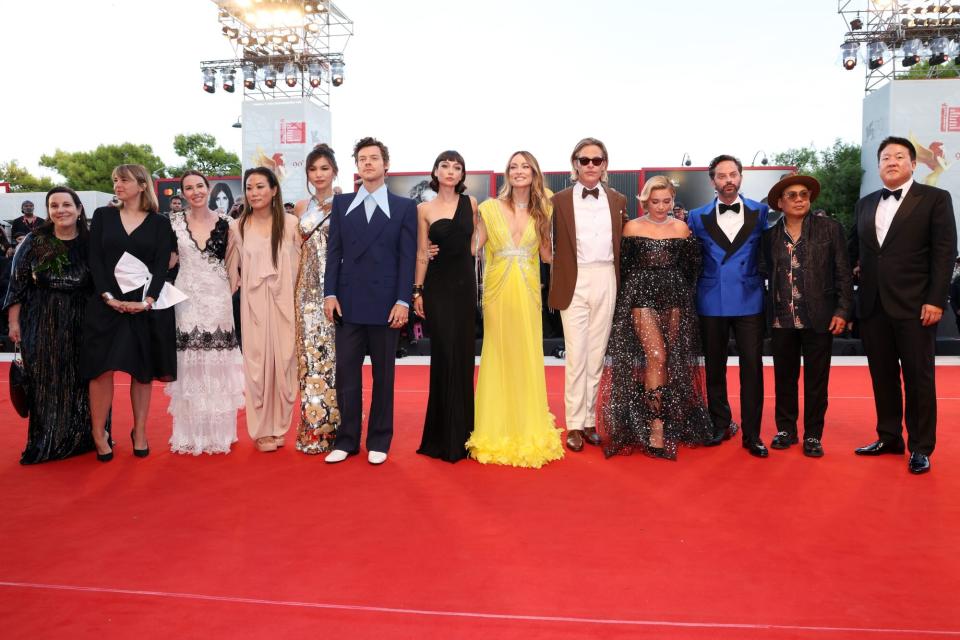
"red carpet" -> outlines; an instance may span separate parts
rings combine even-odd
[[[116,416],[117,456],[106,466],[89,456],[30,467],[18,465],[26,428],[0,391],[0,479],[4,508],[0,526],[0,636],[7,638],[552,638],[960,638],[960,447],[955,436],[960,414],[960,367],[938,369],[940,441],[929,476],[912,477],[902,456],[857,459],[851,449],[873,439],[873,406],[868,374],[863,367],[834,367],[823,460],[806,459],[798,447],[756,461],[733,441],[715,449],[683,450],[676,464],[637,456],[604,460],[599,449],[588,449],[538,471],[441,462],[416,455],[426,398],[428,369],[398,367],[396,436],[388,463],[373,469],[360,457],[331,468],[288,447],[275,454],[256,453],[242,424],[240,440],[230,456],[192,458],[172,455],[164,447],[170,429],[163,390],[156,386],[150,424],[151,457],[135,459],[125,438],[131,421],[126,387],[119,388]],[[562,368],[547,369],[552,409],[562,417]],[[768,443],[774,432],[770,396],[764,412],[764,438]],[[767,368],[767,395],[772,395],[772,370]]]

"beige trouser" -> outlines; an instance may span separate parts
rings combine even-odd
[[[566,424],[568,430],[581,430],[595,427],[595,406],[600,378],[602,373],[606,348],[611,329],[616,297],[616,279],[613,263],[578,264],[578,275],[573,298],[568,308],[560,312],[563,326],[566,356],[565,377],[565,394]]]

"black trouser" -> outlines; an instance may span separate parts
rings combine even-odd
[[[828,403],[828,387],[833,337],[829,332],[819,333],[811,329],[773,328],[771,332],[775,380],[775,419],[778,431],[783,431],[793,436],[797,436],[798,406],[798,386],[802,354],[804,374],[804,438],[822,439],[824,419]]]
[[[701,334],[704,352],[708,406],[715,431],[726,429],[733,418],[728,400],[726,375],[729,337],[732,329],[739,357],[742,441],[749,443],[759,439],[763,405],[762,345],[765,321],[763,313],[754,315],[730,317],[714,316],[700,316]]]
[[[861,333],[871,375],[877,416],[877,431],[879,439],[888,444],[896,445],[902,443],[902,425],[905,420],[908,437],[907,445],[910,451],[927,455],[932,454],[936,441],[937,402],[935,383],[935,345],[937,325],[922,326],[918,317],[904,320],[890,318],[878,303],[873,314],[861,320]],[[903,377],[903,385],[901,390],[901,372]]]
[[[379,325],[362,325],[346,323],[335,328],[336,362],[336,395],[342,421],[335,439],[334,448],[349,453],[358,453],[360,448],[362,405],[362,368],[365,355],[369,353],[371,358],[373,381],[371,405],[366,442],[367,451],[389,452],[393,434],[394,382],[396,352],[399,334],[399,330]]]

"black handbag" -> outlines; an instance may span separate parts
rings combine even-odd
[[[20,416],[26,418],[29,414],[29,377],[26,371],[23,361],[19,343],[16,343],[14,359],[11,364],[9,375],[9,391],[11,403]]]

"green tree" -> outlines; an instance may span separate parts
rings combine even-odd
[[[952,78],[960,77],[960,69],[954,61],[931,67],[928,61],[923,61],[906,68],[908,69],[897,76],[897,80],[937,79]]]
[[[782,165],[794,165],[798,167],[798,172],[815,177],[821,183],[821,193],[812,208],[822,208],[842,223],[846,229],[852,224],[854,207],[858,199],[863,173],[861,166],[861,146],[837,139],[832,147],[819,151],[811,146],[798,149],[791,149],[774,155],[775,163]]]
[[[43,155],[40,161],[41,165],[55,170],[65,178],[69,186],[77,190],[93,190],[112,192],[112,170],[119,164],[143,164],[151,175],[162,177],[165,166],[162,160],[154,154],[150,145],[137,145],[128,143],[118,145],[101,145],[92,151],[68,152],[57,149],[53,155]]]
[[[188,170],[195,170],[209,176],[216,176],[239,175],[242,170],[239,157],[234,153],[227,151],[217,144],[215,137],[209,134],[178,134],[174,140],[174,149],[178,155],[185,160],[183,164],[166,168],[167,174],[171,176],[179,176]]]
[[[47,191],[54,186],[54,182],[49,178],[45,177],[41,178],[34,176],[25,168],[19,165],[16,160],[12,160],[6,163],[0,163],[0,182],[6,182],[10,184],[11,191],[20,192]]]

